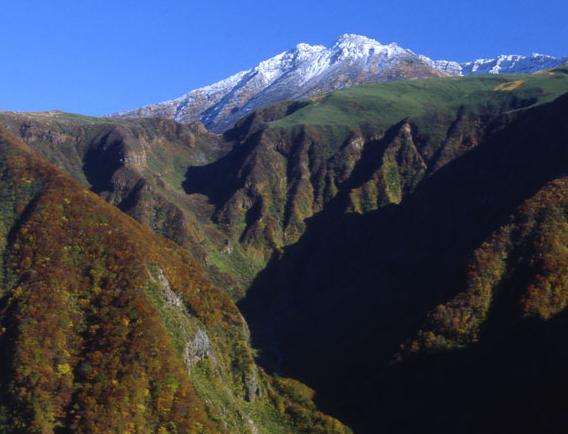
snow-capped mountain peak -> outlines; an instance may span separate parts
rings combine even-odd
[[[344,34],[339,37],[337,41],[331,49],[332,52],[336,53],[339,59],[344,59],[355,60],[365,58],[376,55],[383,54],[388,57],[392,57],[398,54],[402,54],[408,51],[393,43],[387,45],[383,44],[376,40],[365,36],[354,34]]]
[[[323,51],[326,50],[326,47],[322,45],[312,45],[305,43],[298,43],[294,51],[296,52],[298,56],[302,56],[306,54],[318,53]]]
[[[166,117],[182,122],[200,121],[213,131],[224,131],[245,115],[262,106],[289,99],[298,99],[353,85],[399,79],[424,78],[435,76],[460,76],[476,74],[529,73],[557,66],[568,60],[535,53],[529,56],[515,55],[503,55],[493,58],[483,58],[470,62],[461,63],[445,60],[434,60],[399,46],[395,43],[384,44],[366,36],[348,33],[338,37],[330,47],[300,43],[293,48],[261,62],[254,67],[207,86],[196,89],[172,100],[115,115],[126,117]]]

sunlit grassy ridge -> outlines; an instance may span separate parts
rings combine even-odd
[[[353,128],[366,123],[379,128],[385,128],[407,117],[420,117],[433,112],[440,114],[452,112],[461,107],[479,111],[489,106],[505,106],[510,105],[527,106],[550,101],[568,90],[568,76],[563,69],[545,74],[471,77],[459,78],[435,78],[420,80],[401,81],[355,87],[334,92],[309,104],[290,115],[274,122],[273,126],[290,127],[298,125],[340,126]],[[506,87],[514,83],[515,87]]]

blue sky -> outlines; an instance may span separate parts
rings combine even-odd
[[[395,1],[367,0],[211,0],[207,1],[185,0],[17,0],[3,3],[0,12],[0,109],[21,110],[44,110],[55,109],[88,114],[103,114],[176,97],[191,89],[221,79],[301,42],[331,44],[340,33],[362,33],[383,42],[395,41],[405,47],[434,58],[446,58],[460,61],[506,53],[527,54],[541,52],[557,55],[568,55],[568,2],[564,0],[417,0]]]

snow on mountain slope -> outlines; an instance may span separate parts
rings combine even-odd
[[[546,69],[554,68],[565,62],[567,58],[558,58],[541,54],[535,53],[530,56],[512,55],[502,55],[492,59],[480,59],[470,62],[462,64],[462,71],[463,75],[478,74],[531,73]]]
[[[421,55],[420,54],[420,58],[428,64],[437,70],[445,73],[451,76],[461,76],[463,67],[460,63],[454,61],[440,60],[433,60],[425,56]]]
[[[530,56],[514,55],[501,55],[495,58],[478,59],[474,61],[462,63],[442,60],[434,61],[422,55],[422,59],[437,70],[447,73],[452,76],[460,76],[490,74],[499,74],[532,73],[548,69],[554,68],[566,62],[568,58],[557,58],[552,56],[535,53]]]
[[[420,78],[444,75],[411,51],[394,44],[382,44],[375,40],[359,35],[346,34],[339,37],[335,44],[329,48],[320,45],[298,44],[295,48],[277,55],[246,71],[241,72],[227,79],[209,86],[194,90],[176,99],[115,115],[123,117],[169,117],[181,122],[201,121],[213,131],[224,131],[248,113],[262,106],[287,99],[300,98],[356,84],[408,78]]]
[[[529,56],[500,56],[494,59],[482,59],[461,64],[453,61],[435,60],[417,54],[394,43],[384,44],[362,35],[346,34],[339,37],[332,47],[300,43],[295,47],[260,63],[252,69],[240,72],[224,80],[192,91],[176,99],[113,115],[121,117],[166,117],[185,123],[200,121],[213,131],[222,132],[229,128],[237,121],[255,109],[283,100],[304,98],[354,85],[403,79],[422,78],[438,76],[460,76],[473,74],[528,73],[557,66],[567,60],[539,54]]]

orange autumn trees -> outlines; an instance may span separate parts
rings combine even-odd
[[[284,432],[294,431],[292,419],[272,408],[273,397],[261,393],[260,388],[272,388],[264,373],[257,370],[248,341],[248,331],[244,320],[226,292],[213,287],[198,264],[187,251],[158,236],[41,160],[8,133],[0,131],[0,177],[2,254],[5,259],[2,269],[3,282],[0,308],[2,361],[0,426],[8,432],[27,432],[140,433],[247,432],[270,417],[270,422]],[[196,330],[207,337],[208,353],[195,358],[190,367],[183,355],[192,344],[191,335]],[[244,392],[251,375],[256,378],[254,394],[260,396],[256,402]],[[204,390],[223,394],[223,402],[203,397]],[[319,420],[331,420],[311,407],[306,412]],[[176,335],[175,318],[187,325],[182,335]],[[167,309],[177,309],[177,317],[166,318]]]
[[[181,432],[220,431],[208,418],[185,373],[185,367],[170,345],[170,339],[155,310],[145,299],[143,290],[147,274],[143,265],[150,260],[160,261],[164,254],[162,240],[151,238],[135,223],[104,203],[93,200],[94,196],[19,149],[9,148],[5,150],[4,178],[13,179],[16,189],[29,184],[37,186],[16,220],[6,252],[6,272],[10,278],[2,314],[5,332],[2,344],[9,358],[4,387],[8,396],[8,411],[11,429],[35,432],[51,432],[60,427],[68,427],[77,432],[147,432],[174,427]],[[185,258],[168,255],[181,268]]]
[[[492,305],[502,297],[507,297],[515,307],[511,315],[511,322],[517,322],[524,318],[534,317],[549,320],[564,310],[568,304],[568,207],[568,178],[564,177],[551,181],[535,194],[524,202],[506,224],[497,231],[474,252],[472,261],[466,273],[466,288],[451,300],[434,308],[427,316],[426,324],[409,343],[404,345],[404,351],[417,352],[422,350],[437,351],[467,346],[478,341],[485,323],[490,318]]]

